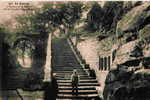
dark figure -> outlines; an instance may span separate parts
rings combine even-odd
[[[74,70],[72,76],[71,74],[72,87],[72,92],[74,95],[74,92],[77,96],[78,92],[78,88],[79,80],[79,75],[78,75],[76,70]]]
[[[51,86],[50,83],[47,83],[45,87],[45,99],[43,100],[56,100],[57,95],[58,91],[58,86],[56,78],[55,79],[56,74],[53,74],[52,82]]]
[[[58,86],[56,78],[56,74],[53,74],[52,83],[52,91],[53,89],[52,93],[54,98],[51,100],[56,100],[57,95],[58,91]]]

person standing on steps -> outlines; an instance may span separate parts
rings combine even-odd
[[[72,92],[74,95],[74,92],[77,96],[78,94],[78,89],[79,79],[79,75],[77,74],[77,70],[73,70],[73,74],[71,76],[72,88]]]

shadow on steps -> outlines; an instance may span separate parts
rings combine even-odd
[[[52,81],[52,83],[46,82],[44,86],[44,100],[56,100],[57,95],[58,91],[58,86],[57,82],[55,78],[53,78]]]

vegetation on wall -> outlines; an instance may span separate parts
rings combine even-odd
[[[46,35],[46,33],[49,33],[54,31],[59,28],[61,30],[66,30],[63,28],[68,28],[66,29],[72,28],[76,21],[76,20],[80,18],[81,9],[82,5],[79,3],[75,3],[69,2],[71,3],[55,4],[45,4],[42,9],[38,10],[33,13],[29,15],[23,16],[19,16],[18,19],[19,23],[20,21],[20,26],[23,32],[23,33],[27,34],[32,33],[37,33],[41,34]]]
[[[103,30],[107,31],[111,30],[111,29],[116,27],[117,23],[117,21],[121,19],[122,13],[123,7],[122,9],[123,2],[106,2],[102,8],[98,3],[93,4],[92,8],[91,9],[88,14],[87,19],[87,29],[89,29],[91,31]]]

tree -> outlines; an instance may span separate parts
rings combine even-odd
[[[117,2],[119,1],[115,2],[106,2],[103,8],[104,13],[103,18],[103,27],[108,30],[110,30],[112,28],[116,28],[116,27],[118,20],[120,20],[123,13],[123,2]]]
[[[104,12],[100,5],[97,3],[93,4],[93,5],[91,9],[88,13],[87,18],[87,27],[86,25],[87,28],[86,29],[93,32],[100,29],[101,27],[101,26],[103,19]]]
[[[19,23],[19,28],[22,29],[22,33],[26,34],[33,33],[38,33],[42,35],[47,35],[45,34],[53,31],[58,28],[63,30],[61,26],[66,29],[72,28],[76,22],[80,17],[82,4],[80,3],[74,2],[70,2],[68,3],[59,4],[55,4],[47,5],[49,4],[44,5],[42,9],[38,10],[31,14],[24,16],[20,16],[19,15],[18,20],[20,24]],[[53,7],[56,6],[55,8]]]
[[[49,33],[53,33],[56,29],[58,29],[67,36],[69,31],[69,30],[73,29],[74,26],[76,22],[80,17],[82,4],[81,3],[73,2],[68,2],[70,3],[54,4],[46,4],[40,9],[38,9],[28,14],[22,16],[22,15],[17,17],[18,24],[17,29],[18,30],[17,32],[19,36],[23,36],[24,38],[17,41],[18,45],[16,44],[19,49],[20,49],[22,57],[23,63],[24,61],[24,56],[26,51],[29,50],[29,46],[28,47],[29,41],[27,40],[31,39],[33,40],[31,37],[31,36],[36,34],[37,36],[38,34],[39,38],[36,38],[34,46],[37,49],[34,49],[36,53],[38,53],[36,57],[41,55],[40,53],[44,53],[42,52],[45,51],[46,47],[46,44],[48,36]],[[39,44],[41,44],[41,47],[39,52],[39,50]],[[43,42],[44,44],[43,46],[42,44]],[[45,54],[41,54],[43,55]],[[30,48],[31,49],[33,48]]]
[[[115,33],[116,25],[117,27],[117,22],[120,20],[123,13],[123,2],[105,2],[104,6],[102,7],[97,3],[93,4],[91,9],[88,13],[87,20],[87,24],[86,28],[87,27],[86,29],[89,31],[90,31],[94,32],[103,30],[106,32],[103,34],[107,34],[106,33],[110,35],[112,33],[114,33],[112,32],[108,32],[111,31],[113,28],[113,30]]]

